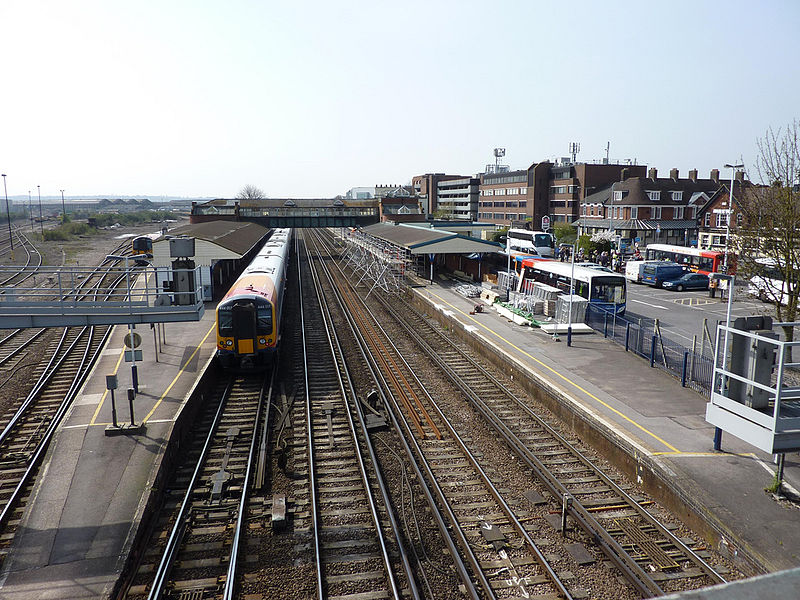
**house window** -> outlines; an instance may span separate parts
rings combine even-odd
[[[621,201],[623,196],[623,192],[621,191],[614,191],[613,194],[613,201]]]
[[[484,191],[484,195],[487,196],[493,196],[494,190],[492,189],[486,189],[482,191]]]
[[[689,218],[693,220],[695,220],[697,216],[697,207],[696,207],[692,206],[694,207],[689,207],[690,209],[690,214]]]
[[[638,219],[638,207],[636,206],[632,206],[631,209],[631,219]]]
[[[506,189],[506,194],[509,195],[515,195],[519,192],[517,192],[517,188],[510,188]]]
[[[527,194],[527,187],[522,187],[524,188],[519,188],[519,193],[525,195],[523,194]]]
[[[716,227],[726,227],[727,225],[727,214],[723,213],[717,213],[716,216]]]
[[[706,227],[710,227],[710,222],[711,214],[707,212],[705,215],[704,222],[704,226]]]
[[[674,202],[678,202],[682,201],[683,193],[682,191],[673,191],[671,194],[672,199]]]
[[[647,191],[648,198],[652,201],[659,201],[660,199],[660,191]]]
[[[505,188],[499,188],[494,190],[496,196],[501,196],[505,195]]]
[[[742,226],[743,222],[743,215],[742,213],[738,213],[736,216],[736,225],[740,227]]]
[[[653,207],[651,208],[652,214],[652,219],[661,219],[661,207]]]
[[[679,220],[684,218],[684,207],[674,207],[674,219]]]

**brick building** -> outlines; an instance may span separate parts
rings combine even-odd
[[[650,168],[646,177],[630,176],[627,169],[623,170],[620,180],[587,196],[581,204],[581,216],[576,222],[580,232],[590,234],[603,230],[613,230],[623,241],[632,244],[638,237],[640,246],[655,242],[689,246],[697,242],[698,225],[697,218],[700,211],[717,193],[721,186],[718,169],[712,169],[709,179],[700,179],[696,170],[690,170],[688,178],[680,178],[678,169],[671,169],[669,178],[658,178],[656,168]]]

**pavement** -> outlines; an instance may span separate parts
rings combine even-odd
[[[145,326],[136,327],[142,338],[142,361],[137,363],[139,391],[134,400],[136,423],[145,425],[138,433],[108,436],[105,432],[112,422],[111,399],[106,386],[106,375],[117,374],[119,388],[114,393],[119,425],[131,424],[127,390],[132,387],[132,368],[123,360],[124,338],[128,326],[116,326],[104,351],[61,425],[50,447],[7,558],[0,572],[0,598],[6,600],[99,598],[110,596],[130,554],[138,528],[148,508],[149,492],[155,484],[168,442],[174,431],[177,417],[215,351],[214,310],[206,310],[200,322],[162,324],[163,335]]]
[[[571,348],[563,335],[557,343],[540,329],[514,324],[490,308],[473,314],[477,298],[467,298],[454,291],[455,284],[439,281],[414,288],[415,293],[462,327],[466,334],[506,355],[552,391],[576,413],[596,427],[609,442],[626,453],[629,469],[646,489],[664,501],[723,554],[736,562],[747,572],[771,572],[800,566],[800,505],[766,494],[776,468],[773,457],[726,433],[719,453],[713,449],[714,427],[704,421],[707,398],[681,385],[679,380],[597,333],[573,336]],[[800,463],[797,453],[786,454],[784,486],[797,497],[800,486]]]

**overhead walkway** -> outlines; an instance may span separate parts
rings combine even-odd
[[[135,324],[197,321],[202,317],[204,309],[198,269],[174,269],[170,267],[142,267],[129,265],[116,268],[119,278],[124,278],[120,285],[92,288],[91,293],[81,287],[83,283],[95,273],[94,269],[83,267],[40,267],[30,270],[30,277],[18,285],[0,287],[0,328],[52,327],[121,324]],[[187,282],[176,291],[165,291],[156,284],[165,280]],[[18,267],[0,268],[0,280],[20,271]]]

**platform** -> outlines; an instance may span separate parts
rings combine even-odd
[[[10,550],[0,572],[0,597],[6,600],[40,600],[108,597],[114,588],[130,552],[149,497],[145,492],[152,488],[179,413],[203,371],[212,359],[216,344],[213,307],[209,305],[201,321],[164,324],[159,352],[157,330],[141,325],[136,328],[141,337],[142,362],[137,362],[139,391],[134,400],[136,424],[145,423],[142,432],[108,436],[106,430],[112,422],[110,396],[106,388],[106,375],[117,374],[119,387],[115,394],[119,425],[130,424],[127,388],[132,387],[131,364],[123,361],[125,326],[115,326],[108,344],[53,440]]]
[[[453,291],[447,282],[428,282],[413,289],[420,299],[434,306],[447,319],[460,323],[460,330],[475,344],[492,347],[552,391],[558,403],[579,416],[570,420],[589,423],[600,433],[606,454],[616,453],[645,488],[666,495],[685,519],[720,551],[747,572],[776,571],[800,566],[800,506],[774,497],[764,491],[772,482],[776,468],[773,457],[727,434],[722,437],[722,452],[713,451],[714,428],[704,420],[707,398],[680,385],[680,381],[600,335],[574,336],[569,348],[563,335],[556,339],[539,329],[517,325],[489,309],[474,315],[474,302]],[[796,454],[786,455],[784,483],[795,495],[800,485],[800,461]]]

